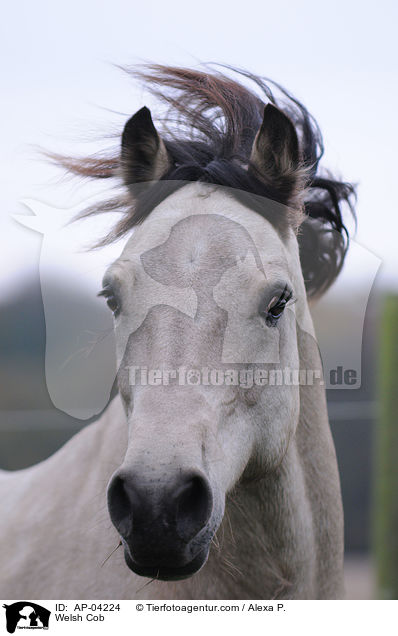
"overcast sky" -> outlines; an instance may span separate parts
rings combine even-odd
[[[398,253],[396,237],[398,226],[396,175],[398,93],[397,84],[397,4],[393,2],[334,1],[327,4],[314,1],[269,1],[235,3],[204,0],[197,2],[129,2],[118,0],[22,1],[4,4],[0,30],[1,99],[0,103],[1,171],[0,289],[3,296],[37,271],[41,242],[38,234],[17,224],[10,215],[28,213],[20,201],[25,198],[41,200],[52,206],[65,208],[78,205],[90,192],[70,183],[59,185],[54,179],[55,171],[39,160],[33,146],[38,145],[61,151],[89,152],[96,149],[95,138],[121,129],[126,118],[149,100],[147,96],[111,64],[132,64],[143,60],[184,65],[213,61],[235,65],[272,78],[291,90],[315,115],[323,132],[326,146],[325,165],[359,186],[357,248],[348,262],[340,284],[346,287],[366,283],[372,278],[379,259],[383,262],[377,282],[389,287],[398,287]],[[115,258],[121,248],[117,246],[92,266],[99,278],[103,262]],[[54,254],[54,270],[67,268],[67,264],[57,262]],[[84,234],[83,225],[76,232]]]

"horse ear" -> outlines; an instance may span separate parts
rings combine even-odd
[[[164,143],[158,134],[153,122],[150,111],[147,107],[143,107],[128,120],[123,131],[121,143],[121,160],[123,181],[127,186],[135,183],[156,180],[160,179],[168,170],[171,164],[170,158]]]
[[[300,157],[298,139],[294,125],[286,115],[272,104],[268,104],[264,110],[263,122],[254,140],[250,160],[250,168],[260,180],[264,181],[269,186],[278,190],[278,194],[282,195],[283,202],[291,205],[302,185],[303,177],[303,171],[300,165]]]

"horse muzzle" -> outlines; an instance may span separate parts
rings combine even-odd
[[[113,475],[108,488],[108,504],[111,520],[121,536],[127,565],[137,575],[164,580],[176,580],[189,577],[199,570],[207,560],[211,540],[216,529],[211,522],[213,515],[213,498],[210,484],[204,475],[197,471],[182,471],[165,485],[159,485],[162,479],[155,477],[146,480],[122,468]]]

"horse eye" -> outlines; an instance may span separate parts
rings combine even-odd
[[[114,314],[117,312],[118,307],[118,303],[115,297],[113,296],[111,296],[107,298],[107,302],[106,300],[108,306]]]
[[[266,321],[269,326],[275,326],[282,315],[286,306],[287,302],[286,298],[282,298],[277,299],[273,299],[269,305],[265,315]]]
[[[269,326],[275,326],[282,315],[287,304],[292,297],[292,293],[286,288],[285,288],[281,295],[273,297],[269,303],[265,311],[261,312]]]
[[[117,299],[113,293],[109,288],[105,288],[100,292],[99,292],[98,296],[102,296],[106,298],[106,303],[113,313],[116,316],[119,311],[120,307]]]
[[[286,304],[286,300],[282,300],[284,301],[280,301],[269,309],[269,313],[272,317],[277,318],[279,318],[282,314],[285,308]]]

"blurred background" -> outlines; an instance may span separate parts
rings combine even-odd
[[[323,164],[344,179],[358,184],[358,230],[340,280],[313,309],[322,352],[328,361],[352,361],[361,376],[360,386],[350,390],[335,387],[328,390],[329,413],[339,461],[345,514],[347,598],[398,598],[398,480],[397,387],[394,372],[398,358],[397,310],[398,278],[398,254],[393,237],[397,232],[396,198],[392,189],[396,179],[397,116],[398,109],[396,23],[398,8],[394,2],[371,3],[338,1],[321,7],[314,1],[270,3],[248,1],[241,7],[204,0],[194,7],[174,0],[166,3],[103,2],[96,0],[53,3],[39,0],[33,4],[26,1],[7,5],[0,28],[0,65],[2,78],[0,168],[0,468],[11,470],[26,467],[47,457],[90,420],[75,419],[53,406],[46,386],[45,367],[46,328],[42,294],[43,280],[47,290],[56,290],[61,318],[64,306],[94,319],[98,308],[96,296],[105,266],[120,254],[121,243],[93,256],[80,271],[71,257],[57,251],[43,255],[43,236],[52,222],[46,219],[37,232],[18,224],[12,215],[33,215],[21,201],[28,199],[42,202],[57,215],[60,210],[78,209],[89,197],[101,196],[105,186],[65,181],[57,169],[42,160],[37,147],[83,155],[114,146],[126,119],[142,105],[155,106],[150,98],[115,66],[149,61],[190,66],[203,62],[220,62],[241,67],[276,80],[300,99],[317,119],[324,136],[326,150]],[[77,250],[107,230],[108,218],[94,228],[80,223],[69,231]]]

